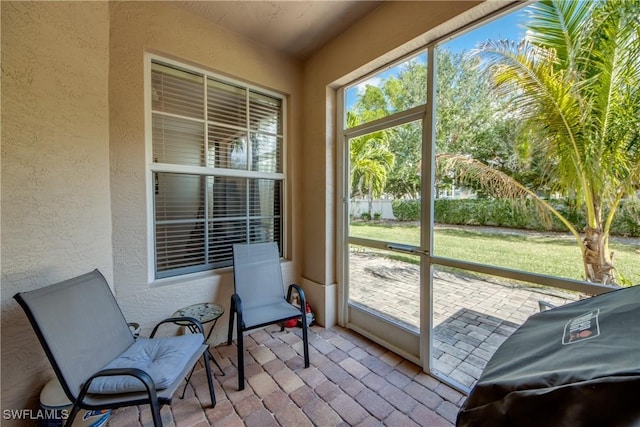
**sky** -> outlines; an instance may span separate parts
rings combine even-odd
[[[477,43],[490,39],[493,40],[507,39],[519,41],[524,37],[524,30],[521,26],[525,19],[523,9],[517,11],[481,26],[471,31],[442,44],[445,47],[454,52],[464,50],[469,51],[475,48]]]
[[[454,52],[465,50],[469,51],[475,48],[478,43],[490,39],[494,40],[507,39],[519,41],[524,37],[524,30],[521,26],[525,19],[523,9],[516,11],[454,38],[440,45]],[[346,90],[346,106],[348,111],[356,101],[358,94],[362,92],[367,85],[372,85],[377,86],[385,79],[396,74],[401,70],[402,66],[396,66],[380,73],[361,83]],[[421,61],[426,61],[426,55],[424,53],[416,60]]]

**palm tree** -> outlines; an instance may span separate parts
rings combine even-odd
[[[371,219],[373,212],[373,199],[382,195],[386,186],[388,175],[393,166],[395,157],[389,149],[388,134],[384,131],[353,138],[349,141],[350,161],[350,171],[352,187],[352,193],[358,194],[362,197],[367,197],[368,203],[368,214]],[[347,120],[349,127],[355,126],[357,120],[356,116],[349,112],[347,115]]]
[[[585,212],[586,226],[582,231],[535,193],[535,189],[528,188],[506,175],[470,158],[448,155],[440,158],[458,171],[459,177],[483,186],[498,196],[525,198],[535,201],[540,208],[558,217],[576,239],[582,253],[585,279],[596,283],[615,284],[614,257],[608,246],[612,221],[622,200],[633,196],[640,186],[640,0],[594,1],[557,1],[545,0],[530,6],[527,38],[518,44],[509,41],[487,42],[477,50],[485,68],[491,75],[496,93],[509,100],[514,112],[526,123],[536,149],[546,157],[548,173],[556,184],[554,190],[568,197],[575,197],[575,204]]]

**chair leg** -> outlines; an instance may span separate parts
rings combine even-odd
[[[296,285],[290,285],[287,296],[287,300],[291,303],[291,297],[293,288],[297,289],[298,294],[300,303],[301,319],[303,335],[303,346],[304,354],[305,368],[308,368],[310,365],[308,343],[308,326],[306,314],[306,299],[303,291]]]
[[[194,371],[195,371],[196,365],[194,365],[186,379],[185,385],[183,389],[182,395],[181,395],[180,399],[183,399],[185,395],[186,391],[186,387],[187,388]]]
[[[231,345],[232,341],[233,330],[234,324],[234,315],[236,314],[236,310],[235,303],[233,298],[231,298],[230,306],[229,321],[228,334],[228,338],[227,345]]]
[[[225,376],[226,375],[225,373],[215,358],[209,350],[209,357],[214,363],[218,368],[221,376]]]
[[[301,316],[302,329],[303,337],[303,346],[304,354],[305,368],[308,368],[310,366],[308,342],[308,327],[307,322],[306,313]]]
[[[237,329],[237,342],[238,374],[238,390],[244,390],[244,362],[243,335],[241,323],[241,315],[236,316],[238,322]]]
[[[155,427],[162,427],[163,425],[162,419],[160,413],[160,406],[159,402],[155,399],[151,399],[149,404],[150,406],[151,411],[154,424]]]
[[[208,383],[212,406],[211,404],[212,408],[216,406],[216,400],[211,369],[209,361],[209,351],[208,349],[203,353],[204,359],[205,367]]]
[[[64,423],[64,426],[72,426],[74,420],[80,409],[79,401],[77,400],[76,400],[73,405],[71,410],[67,418]]]

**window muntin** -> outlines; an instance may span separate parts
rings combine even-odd
[[[283,157],[284,137],[283,133],[284,99],[277,95],[264,92],[194,70],[151,59],[151,166],[153,203],[154,255],[154,274],[157,279],[228,266],[232,265],[232,245],[236,243],[274,241],[282,248],[283,234],[283,190],[284,186]]]

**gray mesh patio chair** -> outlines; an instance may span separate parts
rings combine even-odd
[[[228,339],[229,346],[232,342],[235,315],[237,330],[238,371],[239,390],[244,390],[244,369],[243,332],[249,330],[277,323],[282,323],[281,330],[285,330],[283,321],[301,317],[305,368],[309,368],[309,358],[307,324],[305,309],[306,303],[303,290],[297,285],[291,284],[288,288],[287,297],[285,298],[278,245],[274,242],[250,244],[233,244],[234,276],[234,293],[231,298]],[[293,289],[297,291],[300,301],[300,308],[290,303]]]
[[[203,328],[197,320],[185,317],[165,319],[154,327],[150,338],[135,339],[105,279],[97,269],[89,273],[39,289],[16,294],[14,298],[24,310],[42,346],[68,399],[73,403],[66,425],[70,425],[80,409],[109,409],[136,405],[149,404],[155,426],[162,426],[160,406],[171,403],[172,396],[183,380],[195,367],[199,359],[203,356],[212,406],[216,403],[206,343],[203,333],[157,338],[153,338],[161,324],[189,321]]]

